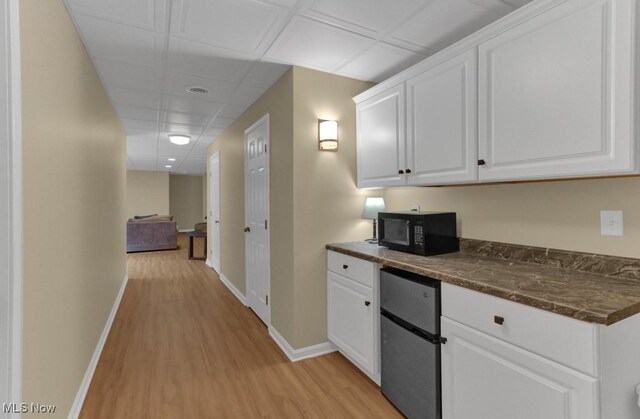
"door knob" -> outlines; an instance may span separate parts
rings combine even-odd
[[[244,232],[250,232],[250,230],[251,232],[250,227],[245,227],[244,230]]]
[[[364,305],[368,307],[369,305],[370,307],[371,302],[369,301],[365,301]]]
[[[348,265],[344,264],[343,263],[342,268],[346,270],[347,268],[348,270]]]
[[[404,174],[405,173],[404,170],[398,170],[398,174]]]
[[[410,174],[412,172],[411,169],[406,169],[405,173]]]

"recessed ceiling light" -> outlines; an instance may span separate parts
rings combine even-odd
[[[172,168],[172,166],[170,165],[165,165],[165,168]]]
[[[173,162],[177,160],[174,158],[168,158],[168,161]]]
[[[186,86],[185,91],[192,94],[205,95],[209,93],[208,89],[204,87],[200,86]]]
[[[174,134],[170,134],[169,137],[171,143],[178,145],[185,145],[189,144],[190,140],[190,136],[186,135]]]

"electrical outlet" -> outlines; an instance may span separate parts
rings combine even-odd
[[[623,211],[615,210],[601,210],[601,236],[617,236],[619,237],[624,235],[623,220]]]
[[[411,205],[410,211],[414,211],[419,212],[420,210],[420,205],[418,204],[415,204]]]

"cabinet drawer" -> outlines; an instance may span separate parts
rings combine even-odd
[[[328,251],[328,270],[339,274],[369,287],[374,287],[374,281],[375,265],[374,263],[332,251]]]
[[[442,302],[441,300],[442,316],[453,320],[547,358],[596,377],[599,373],[597,366],[597,325],[573,319],[510,301],[449,284],[443,283],[441,287]],[[503,325],[499,325],[495,316],[504,319]]]

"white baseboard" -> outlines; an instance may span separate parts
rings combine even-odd
[[[205,264],[209,267],[213,269],[213,267],[211,261],[207,258],[205,262]]]
[[[269,334],[289,359],[294,362],[323,355],[337,351],[337,347],[332,343],[328,341],[323,343],[299,349],[294,349],[276,329],[271,326],[269,328]]]
[[[190,232],[195,230],[192,228],[189,229],[179,229],[178,232],[181,233],[185,233]]]
[[[218,275],[222,283],[226,285],[226,286],[238,299],[244,306],[248,306],[248,302],[246,296],[238,290],[236,286],[225,276],[223,274],[219,273]]]
[[[71,419],[77,419],[80,413],[94,373],[98,363],[119,306],[128,281],[128,276],[125,276],[122,282],[111,311],[95,349],[71,409],[68,418]]]

